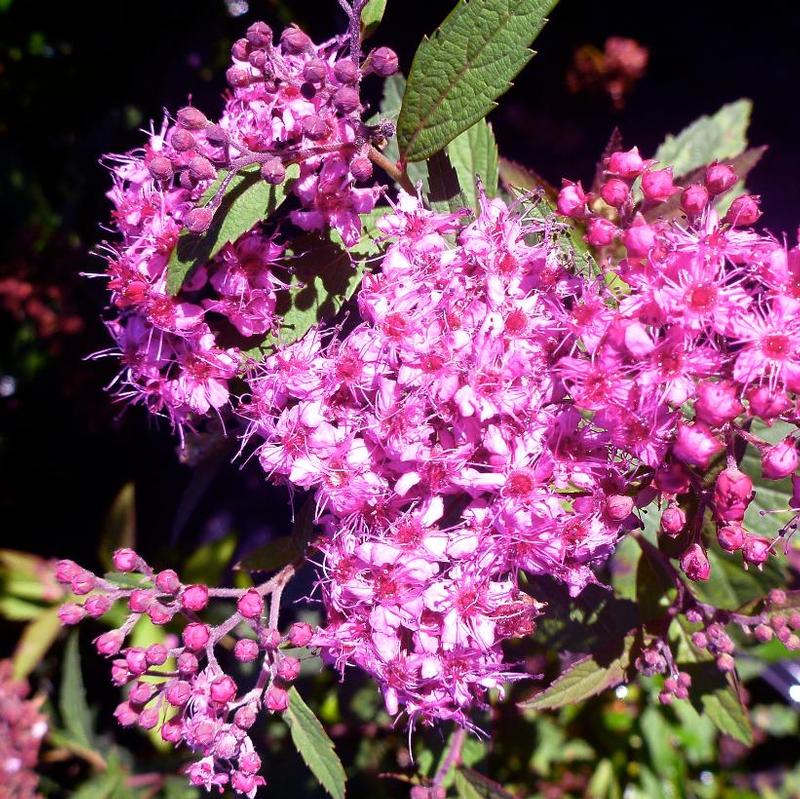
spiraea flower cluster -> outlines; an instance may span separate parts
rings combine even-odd
[[[276,330],[276,293],[285,287],[269,270],[283,252],[277,237],[281,219],[307,231],[335,228],[347,246],[358,241],[361,230],[360,213],[372,210],[382,190],[377,185],[361,185],[372,178],[371,144],[393,133],[390,123],[370,128],[361,122],[360,81],[366,74],[391,75],[397,68],[397,57],[388,48],[378,48],[362,58],[358,38],[340,36],[317,46],[296,26],[285,29],[277,43],[268,25],[255,22],[232,48],[233,64],[226,73],[230,88],[220,120],[214,124],[197,107],[185,106],[151,134],[145,148],[108,159],[115,184],[109,195],[114,207],[113,226],[122,241],[105,245],[109,286],[117,316],[108,324],[117,346],[107,354],[121,357],[124,369],[118,380],[118,394],[166,417],[180,429],[208,411],[216,412],[230,401],[230,381],[240,370],[247,341]],[[292,210],[266,228],[258,225],[248,236],[226,246],[210,260],[197,262],[177,297],[168,288],[168,266],[182,234],[203,234],[224,212],[221,203],[232,180],[243,175],[274,185],[285,183],[288,168],[300,171],[291,184]]]
[[[288,576],[285,571],[257,588],[243,589],[210,588],[202,584],[184,584],[170,568],[156,573],[134,550],[122,549],[114,553],[114,566],[140,587],[116,583],[97,576],[71,561],[59,561],[55,576],[84,601],[62,605],[59,614],[64,624],[76,624],[85,618],[101,618],[117,601],[127,605],[128,614],[122,626],[104,633],[94,640],[98,653],[113,659],[111,672],[114,685],[128,687],[127,697],[114,713],[120,725],[159,730],[164,741],[188,747],[198,759],[186,769],[191,784],[221,791],[228,785],[236,792],[252,798],[265,781],[249,732],[262,710],[281,714],[289,705],[288,689],[300,673],[300,660],[283,651],[286,646],[303,647],[311,640],[313,629],[306,623],[294,623],[284,635],[278,629],[280,596]],[[143,615],[158,626],[180,621],[183,626],[181,638],[169,646],[157,642],[145,648],[125,645],[127,638]],[[216,654],[226,637],[234,636],[233,658],[240,663],[257,662],[259,666],[256,681],[245,690],[222,668]],[[224,621],[215,625],[204,623],[201,616],[211,602],[235,602]]]
[[[0,776],[4,795],[21,799],[38,799],[41,795],[37,790],[39,780],[35,770],[41,743],[48,729],[48,722],[40,709],[45,698],[28,698],[29,686],[23,681],[14,679],[12,663],[8,661],[0,661]]]

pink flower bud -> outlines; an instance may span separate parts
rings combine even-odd
[[[272,185],[276,185],[280,184],[285,180],[286,170],[280,158],[276,157],[272,157],[265,161],[261,167],[261,176],[266,182]]]
[[[609,205],[617,208],[623,205],[628,198],[630,193],[629,185],[623,180],[616,178],[609,178],[602,187],[600,193],[603,200]]]
[[[297,54],[313,51],[313,42],[305,33],[295,26],[291,26],[283,30],[280,41],[282,47],[286,52]]]
[[[217,176],[217,171],[211,162],[203,156],[198,155],[191,158],[188,165],[189,172],[195,180],[214,180]]]
[[[150,173],[156,180],[161,180],[165,181],[170,179],[173,175],[173,168],[172,163],[169,158],[161,155],[155,155],[148,161],[147,166]]]
[[[170,139],[170,143],[175,150],[180,153],[189,151],[195,147],[196,143],[194,136],[187,130],[179,128],[174,130]]]
[[[162,644],[157,643],[149,646],[145,651],[146,660],[149,665],[158,666],[163,665],[166,661],[168,657],[168,649]]]
[[[656,240],[654,231],[652,227],[642,221],[632,224],[623,234],[622,242],[626,248],[630,257],[639,258],[646,256],[654,246]]]
[[[236,793],[247,795],[253,795],[256,790],[260,785],[264,784],[264,780],[254,775],[245,774],[239,771],[233,771],[231,778],[231,786]]]
[[[283,689],[273,685],[267,691],[265,695],[265,705],[270,712],[277,713],[283,713],[288,707],[289,702],[287,692]]]
[[[155,728],[159,721],[159,709],[156,707],[150,707],[143,709],[139,715],[138,724],[141,729],[148,730]]]
[[[175,615],[173,610],[159,602],[153,602],[149,607],[147,611],[147,615],[154,624],[161,625],[168,623]]]
[[[273,36],[272,29],[264,21],[256,21],[249,26],[246,32],[246,39],[249,45],[255,48],[265,48],[273,44]]]
[[[193,131],[203,130],[209,123],[205,115],[199,109],[190,106],[179,109],[176,115],[176,120],[178,127]]]
[[[235,89],[247,87],[251,81],[251,74],[247,69],[236,66],[230,66],[226,72],[226,80],[229,86]]]
[[[702,184],[693,184],[686,187],[683,191],[681,199],[681,208],[691,217],[695,216],[703,211],[707,207],[709,200],[709,194],[707,189]]]
[[[350,58],[345,58],[336,62],[334,66],[334,74],[337,80],[344,84],[356,84],[359,78],[359,70],[356,64]]]
[[[252,704],[248,704],[238,708],[234,716],[234,723],[241,729],[246,730],[253,726],[258,716],[258,707]],[[240,758],[240,768],[248,771],[257,772],[260,768],[260,757],[258,763],[253,768],[245,767],[245,759],[248,758],[248,766],[251,762],[249,758],[258,757],[255,753],[250,753]]]
[[[321,59],[315,58],[306,63],[303,70],[303,76],[306,81],[317,84],[324,82],[327,74],[327,70],[325,62]]]
[[[649,200],[658,202],[662,202],[668,199],[680,189],[674,186],[672,167],[663,169],[646,171],[642,177],[642,190],[645,197]]]
[[[120,725],[124,727],[129,727],[135,725],[139,715],[128,702],[121,702],[114,711],[114,715]]]
[[[169,683],[165,691],[165,697],[168,703],[175,707],[180,707],[188,702],[192,694],[192,688],[189,682],[182,680],[177,680]]]
[[[251,662],[257,658],[260,650],[257,642],[249,639],[240,639],[236,644],[234,648],[234,655],[239,662]]]
[[[95,641],[96,648],[99,654],[107,656],[115,655],[120,651],[124,638],[123,634],[118,630],[113,630],[99,636]]]
[[[703,469],[708,468],[714,457],[724,450],[724,446],[713,434],[706,425],[701,422],[690,424],[680,421],[678,425],[677,437],[673,449],[673,455],[685,463],[699,467]]]
[[[719,527],[717,531],[717,536],[720,547],[725,551],[730,552],[736,552],[742,549],[745,541],[745,532],[739,523],[731,523]]]
[[[187,648],[192,651],[199,651],[203,649],[210,639],[210,631],[207,625],[200,623],[189,623],[183,632],[183,639]]]
[[[633,147],[630,151],[616,151],[609,156],[606,171],[610,174],[629,179],[637,177],[642,171],[645,165],[640,155],[637,147]]]
[[[259,634],[259,642],[261,648],[270,651],[278,648],[281,642],[281,637],[279,631],[273,628],[268,628],[262,630]]]
[[[695,581],[703,581],[708,580],[710,573],[710,566],[708,558],[703,548],[698,544],[693,544],[683,553],[680,559],[680,564],[682,569],[688,578]]]
[[[127,667],[125,660],[115,660],[112,665],[111,672],[112,682],[117,686],[124,686],[132,677]]]
[[[136,613],[145,613],[155,599],[155,595],[152,591],[144,589],[135,589],[130,596],[128,602],[131,612]]]
[[[670,503],[661,514],[660,526],[664,533],[671,537],[675,537],[681,533],[685,527],[686,523],[686,515],[684,510],[676,504]]]
[[[142,560],[135,551],[129,548],[122,548],[116,550],[113,554],[112,558],[115,570],[126,573],[139,570],[142,564]]]
[[[221,704],[225,704],[231,701],[235,698],[237,691],[237,687],[232,678],[227,675],[221,675],[212,681],[210,688],[210,696],[213,701]]]
[[[775,606],[781,606],[785,605],[788,599],[786,592],[782,589],[771,589],[768,594],[768,598],[770,603]],[[779,617],[773,621],[777,622],[779,618],[781,622],[785,623],[785,617]]]
[[[732,655],[723,652],[716,660],[717,668],[723,672],[732,672],[735,668],[735,662]]]
[[[74,603],[65,603],[58,608],[58,617],[61,623],[65,625],[73,625],[77,624],[85,618],[86,613],[83,607]]]
[[[356,181],[363,182],[370,180],[373,174],[373,168],[372,163],[369,158],[361,156],[356,156],[350,163],[350,171]]]
[[[178,671],[183,675],[189,676],[197,672],[199,668],[199,663],[197,657],[190,652],[185,651],[179,655],[177,661]]]
[[[716,162],[707,167],[705,178],[705,184],[708,190],[711,195],[718,195],[728,190],[737,182],[738,178],[734,170],[728,165]]]
[[[291,626],[288,633],[288,637],[291,644],[296,647],[304,647],[310,642],[313,636],[313,630],[309,624],[302,622],[297,622]]]
[[[195,208],[191,210],[186,214],[185,221],[186,226],[189,231],[194,234],[201,234],[208,230],[213,219],[214,213],[213,209],[204,207],[202,208]]]
[[[557,208],[559,213],[567,217],[578,218],[583,216],[585,212],[586,200],[587,199],[580,182],[574,183],[565,180],[562,188],[559,193],[557,200]]]
[[[168,719],[162,726],[160,732],[161,738],[166,742],[174,744],[178,744],[183,738],[183,727],[180,721],[176,719]]]
[[[55,577],[57,581],[63,584],[69,584],[83,570],[78,564],[70,560],[59,560],[56,566],[55,573]]]
[[[246,618],[251,619],[256,619],[260,617],[264,609],[264,601],[260,594],[254,589],[250,589],[240,597],[237,603],[237,608],[240,614]]]
[[[697,385],[696,394],[695,412],[699,420],[713,427],[720,426],[735,418],[745,410],[739,399],[739,387],[731,381],[723,381],[717,382],[703,381]]]
[[[161,593],[171,595],[176,593],[179,589],[181,584],[177,574],[174,570],[168,569],[158,573],[155,579],[155,584],[157,588]]]
[[[140,675],[147,671],[148,664],[145,652],[143,649],[137,647],[128,649],[125,654],[125,658],[127,666],[130,672],[135,675]]]
[[[388,77],[395,74],[399,68],[399,63],[397,55],[393,50],[387,47],[379,47],[372,52],[369,58],[369,66],[379,77]]]
[[[613,242],[618,232],[617,228],[613,223],[606,219],[601,217],[594,217],[589,221],[587,230],[586,241],[591,245],[597,247],[607,246]]]
[[[180,598],[182,607],[186,610],[195,612],[202,611],[208,605],[208,590],[207,586],[200,584],[186,586],[183,591]]]
[[[760,566],[768,560],[771,544],[770,540],[762,536],[748,535],[745,539],[743,546],[743,558],[746,564]]]
[[[102,617],[111,609],[112,601],[108,596],[101,594],[89,596],[84,604],[84,609],[89,616],[96,619]]]
[[[749,226],[754,224],[761,216],[760,205],[760,197],[752,195],[742,195],[734,199],[725,217],[725,221],[734,226]]]
[[[763,384],[750,386],[745,394],[749,404],[751,413],[760,417],[765,420],[770,420],[776,418],[791,408],[791,403],[785,391],[779,387],[773,387]]]
[[[348,86],[343,86],[336,91],[333,96],[333,103],[336,109],[343,113],[351,113],[358,109],[360,102],[360,98],[357,90]]]
[[[758,624],[754,630],[755,637],[760,643],[765,643],[771,640],[773,636],[773,629],[765,624]]]
[[[96,587],[96,576],[87,570],[80,570],[71,582],[71,590],[78,595],[85,595],[91,592]]]
[[[728,467],[720,473],[715,484],[714,495],[714,508],[717,519],[724,522],[741,522],[744,518],[748,506],[753,496],[753,484],[750,477],[735,467]]]
[[[278,663],[277,668],[277,676],[286,683],[291,683],[299,676],[301,665],[300,661],[296,658],[288,656],[284,656]]]
[[[316,115],[311,115],[304,118],[302,123],[303,131],[306,137],[313,141],[318,141],[323,139],[329,134],[328,126],[324,119]]]
[[[154,694],[156,689],[154,685],[150,683],[140,682],[136,682],[132,687],[128,696],[129,701],[135,705],[144,705],[151,699]]]
[[[762,452],[761,464],[763,477],[768,479],[777,480],[785,478],[797,471],[800,460],[795,439],[790,436]]]
[[[604,515],[613,522],[621,522],[628,518],[632,512],[634,503],[633,498],[625,495],[608,495],[605,500],[603,510]]]

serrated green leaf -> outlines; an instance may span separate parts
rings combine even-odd
[[[285,199],[292,183],[299,175],[299,165],[293,164],[286,168],[286,178],[282,184],[274,186],[261,179],[259,165],[246,168],[232,178],[225,191],[225,195],[216,211],[210,229],[204,233],[197,235],[184,231],[180,236],[167,265],[167,292],[171,295],[177,294],[191,270],[196,266],[207,262],[217,254],[226,244],[234,242],[242,235],[272,214]],[[223,170],[219,177],[201,198],[200,204],[207,202],[213,197],[226,176]]]
[[[459,799],[514,799],[514,795],[492,780],[469,767],[461,766],[455,771],[454,783]]]
[[[513,79],[534,54],[529,47],[546,22],[545,16],[555,5],[555,0],[461,0],[436,32],[422,41],[414,57],[397,126],[398,142],[403,159],[412,162],[427,159],[443,148],[458,135],[481,119],[495,107],[497,98],[510,88]]]
[[[622,682],[629,664],[634,637],[630,635],[613,648],[601,653],[584,656],[573,663],[547,688],[525,701],[518,704],[521,708],[529,710],[547,710],[560,708],[582,701]]]
[[[497,195],[499,179],[498,152],[497,145],[491,125],[484,118],[455,138],[446,148],[451,163],[457,174],[460,185],[472,208],[478,209],[478,192],[476,186],[476,178],[480,178],[487,196],[492,197]]]
[[[364,6],[361,13],[361,31],[362,39],[365,39],[373,34],[379,25],[385,12],[387,0],[369,0]]]
[[[15,648],[12,660],[14,678],[20,679],[25,677],[39,664],[58,636],[61,628],[57,607],[40,610],[38,617],[27,625],[24,629]]]
[[[747,139],[746,135],[752,111],[752,102],[746,98],[724,106],[711,116],[702,116],[675,136],[669,134],[654,155],[657,160],[672,166],[676,177],[684,175],[695,169],[706,165],[716,160],[723,160],[735,157],[744,151],[747,146]]]
[[[333,743],[314,714],[293,686],[288,690],[289,698],[289,705],[283,716],[289,727],[292,739],[296,748],[306,764],[329,795],[335,799],[344,799],[346,776],[342,765],[335,751]]]
[[[456,171],[451,163],[447,151],[441,151],[429,158],[427,164],[429,187],[428,197],[431,208],[441,213],[455,212],[462,208],[466,207],[467,203]]]
[[[93,738],[91,714],[86,699],[86,695],[81,670],[79,647],[79,641],[77,632],[72,632],[68,638],[65,648],[62,666],[62,677],[59,695],[59,709],[64,726],[76,743],[87,748],[93,748]]]

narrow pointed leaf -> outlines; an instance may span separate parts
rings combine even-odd
[[[64,726],[78,744],[88,748],[93,748],[93,739],[91,715],[86,699],[85,689],[82,676],[77,632],[73,632],[67,640],[62,667],[62,678],[59,696],[59,708]]]
[[[495,107],[497,98],[510,88],[511,82],[533,55],[529,47],[546,22],[546,14],[554,7],[556,0],[460,0],[432,37],[423,39],[414,58],[398,122],[397,132],[401,156],[408,161],[425,160],[443,148],[459,134],[480,120]]]
[[[12,661],[14,676],[17,680],[27,676],[40,662],[57,638],[61,628],[57,606],[41,611],[38,616],[25,627],[15,648]]]

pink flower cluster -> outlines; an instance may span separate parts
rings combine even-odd
[[[86,597],[82,603],[67,603],[59,609],[61,622],[74,625],[87,617],[99,618],[107,613],[115,602],[125,602],[130,613],[122,626],[100,635],[95,642],[99,654],[113,658],[112,681],[119,686],[129,686],[127,698],[114,711],[120,725],[160,730],[161,738],[175,745],[184,744],[200,757],[186,769],[191,784],[223,792],[226,785],[251,799],[265,780],[260,774],[261,762],[248,732],[263,708],[276,714],[285,711],[289,703],[288,688],[299,675],[301,661],[280,650],[285,644],[301,648],[310,642],[313,632],[309,624],[295,623],[284,636],[276,629],[283,578],[279,577],[255,589],[212,589],[200,584],[183,584],[174,570],[155,571],[131,549],[114,552],[115,568],[138,579],[139,587],[113,583],[86,570],[71,561],[59,561],[55,575],[77,595]],[[124,645],[129,634],[144,615],[159,626],[175,620],[183,623],[182,640],[166,645],[157,643],[144,648]],[[215,656],[218,645],[228,634],[237,637],[233,652],[237,662],[261,661],[255,684],[245,692],[223,669]],[[236,609],[221,623],[213,627],[200,621],[199,615],[213,599],[236,600]],[[265,596],[273,595],[269,616],[265,612]]]
[[[18,799],[39,799],[40,795],[37,790],[39,780],[35,771],[41,743],[48,729],[46,717],[39,711],[44,698],[28,699],[29,687],[24,681],[14,679],[12,662],[5,660],[0,662],[0,778],[2,782],[1,794]]]
[[[797,439],[800,368],[800,248],[787,249],[784,244],[749,227],[759,216],[757,196],[736,196],[722,218],[713,203],[738,182],[731,166],[715,162],[706,169],[704,183],[675,187],[670,169],[656,169],[634,149],[610,155],[599,199],[585,194],[579,184],[565,183],[557,201],[561,213],[587,222],[587,241],[598,248],[602,266],[625,281],[612,321],[594,347],[586,343],[590,358],[565,359],[561,367],[576,407],[596,411],[595,419],[617,443],[654,470],[652,485],[665,503],[660,529],[685,544],[681,566],[691,579],[708,579],[709,563],[699,534],[706,508],[712,511],[722,549],[742,553],[745,564],[764,564],[776,541],[746,532],[742,521],[755,494],[752,479],[736,466],[746,445],[754,446],[761,458],[761,475],[766,480],[792,479],[794,491],[788,507],[773,509],[790,516],[779,532],[782,537],[796,528],[800,496]],[[779,420],[791,431],[780,443],[771,444],[751,432],[752,422],[773,426]],[[720,460],[724,466],[711,489],[704,485],[704,475]],[[679,195],[683,218],[677,219],[671,198]],[[641,180],[641,198],[635,197],[634,180]],[[690,499],[698,503],[687,520]]]
[[[570,402],[560,366],[583,347],[581,333],[595,345],[615,316],[605,305],[602,284],[576,276],[561,245],[562,232],[550,222],[528,222],[501,201],[484,199],[476,221],[426,210],[418,199],[402,193],[395,208],[378,223],[390,242],[379,273],[365,275],[357,301],[363,322],[343,338],[312,335],[261,362],[249,377],[253,401],[241,411],[250,418],[249,436],[264,439],[256,452],[267,474],[313,492],[328,531],[321,584],[329,622],[314,640],[340,668],[355,663],[378,680],[391,714],[403,706],[412,720],[452,719],[467,725],[467,710],[511,676],[500,647],[505,638],[530,635],[542,605],[518,586],[521,571],[557,577],[575,594],[595,578],[592,568],[609,556],[621,534],[634,524],[629,488],[636,464]]]
[[[358,241],[361,229],[360,214],[372,210],[381,192],[378,186],[356,187],[371,178],[370,143],[392,133],[385,125],[370,129],[361,122],[360,80],[364,74],[391,75],[397,68],[397,57],[387,48],[377,48],[362,61],[341,36],[317,46],[296,26],[285,29],[276,45],[269,26],[255,22],[232,48],[233,64],[226,74],[231,88],[219,123],[212,124],[198,108],[186,107],[150,136],[145,148],[109,158],[115,185],[108,195],[114,204],[113,224],[122,241],[105,245],[113,304],[120,313],[108,326],[118,345],[107,354],[120,355],[124,366],[117,391],[122,398],[141,403],[179,427],[229,403],[229,384],[242,364],[241,350],[249,339],[278,331],[275,316],[276,292],[284,287],[269,270],[282,255],[274,227],[258,226],[206,263],[196,264],[177,297],[167,289],[167,267],[182,232],[201,234],[211,226],[230,181],[244,170],[256,170],[269,185],[284,182],[288,165],[299,164],[299,176],[292,184],[295,208],[288,214],[293,224],[307,231],[336,228],[347,246]]]

